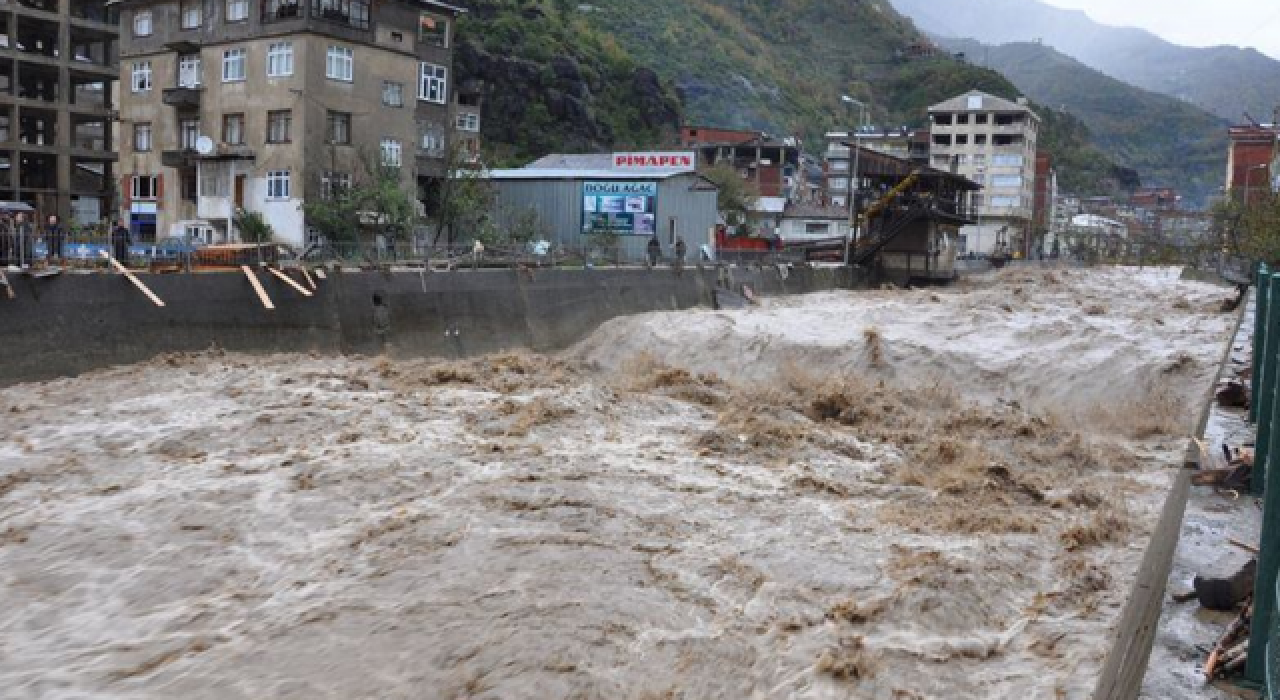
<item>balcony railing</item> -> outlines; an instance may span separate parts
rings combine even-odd
[[[187,87],[176,87],[163,89],[162,99],[164,104],[180,109],[199,109],[201,101],[201,91],[199,88]]]
[[[311,7],[311,13],[313,17],[340,24],[344,24],[356,29],[366,30],[370,28],[370,4],[368,0],[312,0]]]
[[[303,16],[303,6],[300,0],[268,0],[261,5],[261,22],[266,23],[296,19]]]

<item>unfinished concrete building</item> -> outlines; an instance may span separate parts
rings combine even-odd
[[[261,213],[279,242],[302,246],[318,238],[319,231],[306,220],[303,203],[350,188],[377,167],[398,169],[405,190],[421,192],[427,179],[443,177],[449,144],[457,132],[478,133],[479,107],[473,95],[459,104],[452,80],[453,37],[460,9],[434,0],[399,0],[377,3],[367,0],[123,0],[121,12],[122,209],[138,238],[175,236],[208,243],[240,240],[234,215],[241,210]]]
[[[105,0],[6,0],[0,8],[0,84],[0,200],[24,201],[38,209],[41,215],[58,214],[64,219],[91,226],[110,213],[113,192],[114,144],[112,140],[113,93],[118,73],[116,12]]]

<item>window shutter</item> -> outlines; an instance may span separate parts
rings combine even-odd
[[[132,176],[128,175],[121,176],[121,198],[126,214],[131,209],[132,189]]]
[[[155,188],[156,206],[158,210],[163,208],[163,201],[164,179],[163,173],[155,176]]]

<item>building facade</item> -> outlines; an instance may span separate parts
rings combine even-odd
[[[961,233],[962,252],[990,254],[1000,242],[1006,244],[1014,251],[1027,250],[1032,237],[1035,200],[1036,158],[1040,119],[1027,105],[1024,98],[1014,102],[977,91],[970,92],[930,107],[931,135],[931,162],[934,167],[957,173],[985,187],[982,193],[972,195],[979,223],[964,228]]]
[[[279,242],[302,246],[315,236],[305,219],[302,203],[351,187],[382,166],[399,170],[403,188],[416,194],[427,179],[443,177],[450,142],[462,126],[472,127],[451,83],[453,34],[460,9],[431,0],[376,2],[369,0],[126,0],[122,3],[120,185],[123,215],[138,239],[181,237],[216,243],[239,240],[234,221],[238,210],[261,212]],[[478,107],[473,130],[479,131]]]
[[[678,241],[685,241],[687,262],[695,262],[701,248],[713,244],[718,219],[716,186],[695,171],[693,154],[647,154],[666,157],[669,164],[678,160],[688,165],[645,165],[645,154],[549,155],[521,169],[489,171],[495,194],[494,222],[501,228],[512,229],[531,219],[539,230],[537,235],[564,249],[580,251],[606,240],[615,245],[620,260],[643,261],[651,240],[657,239],[664,256],[670,257]]]
[[[1266,191],[1280,191],[1280,125],[1270,124],[1231,127],[1228,132],[1229,144],[1225,191],[1244,201],[1253,202],[1257,196]]]
[[[96,224],[111,211],[116,158],[112,124],[113,96],[119,71],[117,13],[105,0],[25,0],[0,4],[0,64],[0,200],[23,201],[35,207],[42,215],[54,214],[83,225]]]
[[[681,147],[697,151],[699,167],[711,168],[720,165],[726,165],[736,170],[756,191],[761,198],[781,198],[789,201],[795,199],[804,191],[801,167],[802,143],[796,138],[773,138],[763,132],[735,130],[694,126],[686,126],[681,128]]]

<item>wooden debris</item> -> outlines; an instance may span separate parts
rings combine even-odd
[[[1235,538],[1228,538],[1228,542],[1232,545],[1251,553],[1256,556],[1260,553],[1259,548],[1248,544]]]
[[[268,271],[274,276],[288,284],[305,297],[312,297],[312,292],[301,285],[283,272],[273,267],[267,267]]]
[[[302,267],[301,269],[305,279],[312,290],[316,290],[317,286],[309,271],[306,267]]]
[[[1219,387],[1216,393],[1216,398],[1219,405],[1225,407],[1247,407],[1249,404],[1249,390],[1248,386],[1245,382],[1232,379],[1225,382]]]
[[[241,265],[242,273],[247,277],[258,296],[265,309],[270,310],[274,310],[275,306],[267,294],[260,281],[252,270],[248,265]]]
[[[108,260],[110,265],[118,272],[122,274],[136,287],[141,291],[158,307],[164,307],[167,305],[156,295],[139,279],[128,269],[106,251],[100,251],[101,255]]]
[[[1219,639],[1209,656],[1204,669],[1206,683],[1210,682],[1227,669],[1225,667],[1229,660],[1235,660],[1241,652],[1237,651],[1242,643],[1240,639],[1243,635],[1244,656],[1247,656],[1248,637],[1249,625],[1252,614],[1252,603],[1243,608],[1238,616]]]
[[[3,286],[5,291],[6,297],[11,300],[15,298],[15,294],[13,288],[3,270],[0,270],[0,286]]]

